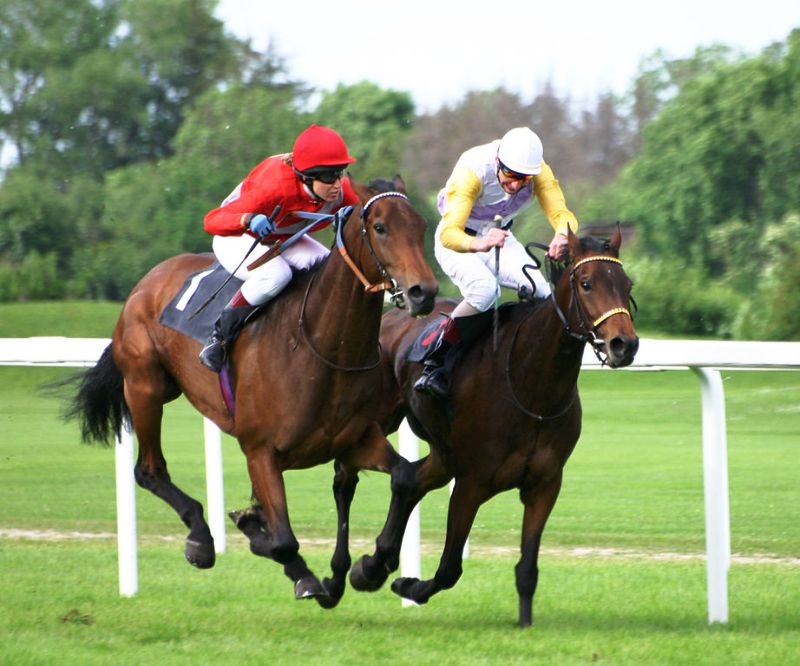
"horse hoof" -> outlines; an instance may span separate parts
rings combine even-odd
[[[370,578],[366,575],[365,568],[365,561],[368,556],[362,556],[352,567],[349,573],[349,578],[351,586],[358,591],[364,591],[371,592],[379,590],[388,577],[388,570],[386,570],[384,575],[374,578]]]
[[[324,595],[315,597],[318,604],[325,609],[331,609],[337,606],[343,595],[344,591],[343,582],[341,585],[336,583],[337,582],[330,578],[324,578],[321,585],[326,592]]]
[[[411,594],[411,590],[414,585],[419,582],[419,579],[407,577],[400,577],[391,582],[391,591],[404,598],[419,603]]]
[[[327,592],[320,582],[315,577],[311,576],[302,578],[295,583],[295,598],[298,600],[329,596]]]
[[[185,557],[188,562],[199,569],[207,569],[213,567],[215,563],[215,550],[213,542],[209,543],[205,543],[187,539],[185,547]]]

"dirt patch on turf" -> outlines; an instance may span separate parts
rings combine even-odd
[[[632,549],[604,547],[543,547],[540,554],[547,556],[586,558],[629,559],[642,559],[672,561],[701,561],[707,559],[704,553],[653,552]],[[29,530],[0,528],[0,539],[48,541],[89,541],[116,540],[116,533],[108,532],[90,532],[43,530]],[[770,554],[732,554],[731,561],[737,564],[784,564],[800,566],[800,558],[778,556]],[[518,548],[509,546],[483,546],[470,544],[469,553],[481,556],[489,556],[494,555],[515,557],[518,553]],[[300,539],[301,548],[331,549],[335,545],[332,539]],[[137,539],[139,543],[156,542],[182,542],[184,538],[171,535],[139,535]],[[246,541],[243,535],[236,533],[228,533],[225,540],[232,546],[246,548]],[[373,541],[351,539],[351,551],[358,552],[371,549]],[[442,546],[431,544],[422,544],[421,549],[425,554],[439,553]]]

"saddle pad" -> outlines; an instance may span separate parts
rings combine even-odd
[[[425,326],[406,352],[406,359],[412,362],[422,362],[433,346],[438,338],[440,329],[445,325],[448,318],[447,315],[440,315]]]
[[[445,325],[448,315],[442,314],[426,325],[406,351],[406,360],[413,362],[423,362],[437,340],[441,328]],[[521,303],[509,302],[499,305],[498,321],[501,325],[510,320],[514,312],[520,312]],[[493,311],[489,310],[480,315],[484,317],[493,317]],[[534,308],[539,307],[544,300],[538,300],[531,304]],[[485,334],[481,334],[480,338],[483,338]],[[492,325],[487,323],[488,328]]]
[[[193,338],[202,343],[208,338],[221,311],[230,300],[243,282],[237,278],[232,278],[200,313],[193,317],[197,309],[201,307],[230,275],[219,263],[215,262],[208,268],[189,276],[182,287],[162,312],[159,321],[163,324]]]

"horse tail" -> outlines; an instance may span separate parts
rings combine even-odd
[[[78,385],[77,391],[70,401],[65,416],[66,420],[77,418],[81,429],[82,441],[86,443],[93,441],[109,445],[112,433],[119,439],[124,421],[130,423],[130,411],[124,397],[123,376],[113,359],[111,343],[103,352],[96,365],[77,375],[74,380]]]

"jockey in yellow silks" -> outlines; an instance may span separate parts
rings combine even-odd
[[[433,350],[426,359],[422,375],[414,389],[445,398],[449,389],[448,364],[444,362],[449,351],[464,350],[483,333],[490,319],[478,316],[492,307],[497,297],[497,284],[518,290],[530,284],[522,267],[531,264],[530,257],[510,230],[512,218],[537,200],[555,232],[547,254],[555,259],[562,259],[567,251],[567,229],[578,230],[578,220],[567,207],[563,192],[549,165],[544,162],[542,142],[528,127],[510,129],[501,139],[468,149],[460,156],[445,186],[438,195],[438,208],[442,217],[435,234],[435,256],[442,269],[459,289],[463,299],[456,307],[441,332]],[[529,271],[534,279],[536,296],[547,296],[550,292],[547,282],[538,271]],[[495,273],[496,255],[492,248],[499,248],[499,274]]]

